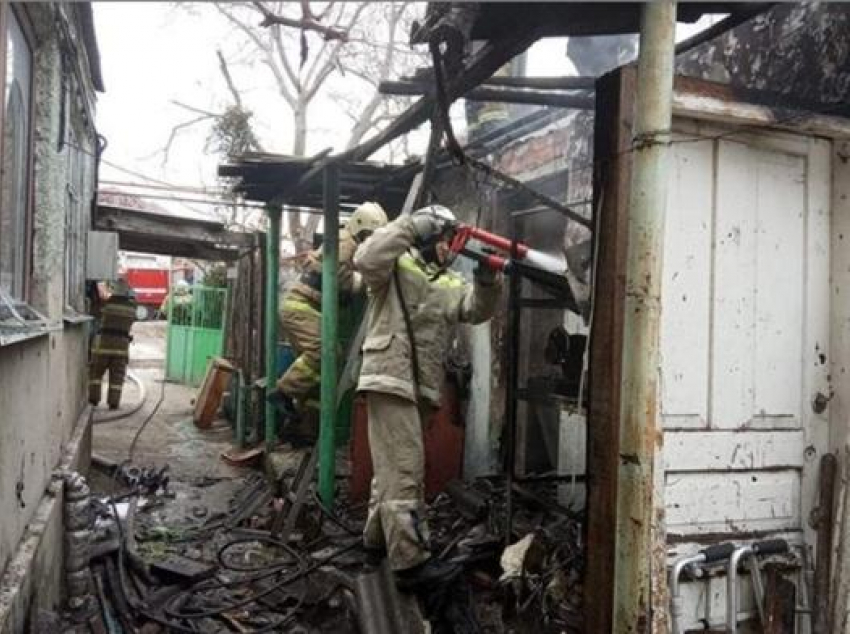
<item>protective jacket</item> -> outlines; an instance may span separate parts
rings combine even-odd
[[[292,347],[297,357],[277,383],[277,388],[290,397],[304,401],[315,395],[320,382],[321,348],[321,302],[322,250],[317,249],[310,252],[300,278],[284,296],[279,307],[279,323],[282,334]],[[345,227],[339,233],[338,270],[338,286],[341,297],[358,291],[361,284],[360,277],[354,270],[352,260],[357,244],[352,234]]]
[[[310,251],[300,278],[291,288],[288,294],[292,297],[305,301],[319,310],[321,306],[322,248]],[[339,231],[338,267],[337,271],[339,292],[344,295],[358,292],[362,283],[359,276],[354,269],[353,258],[358,243],[346,227]]]
[[[93,354],[110,355],[126,357],[131,339],[130,332],[136,316],[136,303],[131,299],[126,297],[113,295],[106,301],[101,310],[99,329],[92,348]]]
[[[477,279],[472,285],[452,271],[441,272],[408,252],[415,240],[414,228],[409,216],[401,216],[373,234],[356,252],[354,262],[369,292],[367,334],[363,346],[363,360],[358,386],[358,390],[390,393],[415,402],[417,398],[410,342],[399,292],[406,306],[416,348],[419,395],[430,404],[439,405],[444,372],[443,364],[449,343],[450,326],[459,322],[476,324],[484,322],[492,316],[500,294],[500,284],[496,281],[487,284]]]
[[[92,355],[89,367],[89,402],[96,406],[101,398],[102,376],[109,371],[109,384],[107,402],[112,409],[119,406],[129,358],[128,350],[131,340],[130,331],[135,319],[136,303],[126,296],[112,295],[102,307],[99,329],[92,346]]]

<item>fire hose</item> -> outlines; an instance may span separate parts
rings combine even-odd
[[[143,382],[139,379],[137,375],[131,371],[127,371],[127,378],[136,385],[139,395],[138,401],[130,408],[126,410],[118,411],[104,414],[100,416],[95,416],[92,420],[94,424],[97,424],[116,421],[131,416],[140,410],[144,405],[146,401],[146,389]]]

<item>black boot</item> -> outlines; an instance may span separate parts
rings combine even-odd
[[[416,592],[448,583],[458,576],[462,570],[461,566],[431,558],[416,566],[395,572],[396,584],[400,590]]]
[[[299,414],[292,398],[287,395],[278,389],[274,389],[267,394],[266,400],[275,407],[276,411],[284,418],[284,424],[295,421],[299,418]]]

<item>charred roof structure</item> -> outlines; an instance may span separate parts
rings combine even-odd
[[[327,152],[311,158],[304,158],[263,153],[242,155],[232,162],[219,166],[219,176],[234,179],[233,191],[244,199],[269,204],[283,204],[291,207],[321,209],[324,201],[321,180],[317,178],[325,164]],[[389,213],[394,214],[402,207],[414,175],[406,166],[392,165],[361,161],[339,161],[339,202],[342,207],[353,207],[365,200],[372,200],[381,204]]]

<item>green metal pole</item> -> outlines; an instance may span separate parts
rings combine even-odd
[[[653,612],[664,592],[665,566],[665,547],[656,548],[656,541],[665,539],[655,509],[658,502],[655,489],[656,469],[663,469],[660,463],[662,429],[659,424],[658,382],[661,279],[667,193],[669,145],[671,136],[676,10],[676,2],[658,1],[643,4],[633,135],[632,171],[628,215],[628,237],[622,359],[620,429],[614,579],[613,634],[639,634],[652,631],[654,619],[664,617]]]
[[[265,329],[266,377],[266,395],[273,389],[277,376],[277,347],[279,260],[279,255],[281,224],[281,207],[277,205],[270,205],[265,208],[269,222],[267,234],[266,263]],[[275,406],[266,400],[265,409],[265,440],[267,453],[273,450],[277,436],[276,413]]]
[[[322,263],[321,383],[321,419],[319,452],[319,491],[323,502],[328,509],[333,505],[334,495],[335,463],[335,438],[336,414],[338,323],[338,281],[337,277],[338,261],[339,192],[338,183],[338,165],[331,163],[324,168],[324,233]]]

